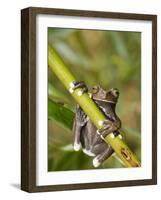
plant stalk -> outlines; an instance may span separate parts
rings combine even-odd
[[[102,113],[94,102],[89,96],[88,93],[83,93],[80,97],[79,94],[82,90],[79,88],[75,90],[71,93],[71,89],[72,83],[76,81],[75,77],[70,72],[65,64],[54,48],[49,44],[48,47],[48,64],[53,73],[54,73],[66,88],[69,91],[76,101],[81,107],[88,116],[90,119],[98,129],[102,128],[102,122],[107,119],[106,118],[104,114]],[[118,136],[114,137],[113,133],[111,133],[106,136],[105,141],[112,147],[115,152],[119,157],[126,167],[138,167],[141,165],[140,164],[133,152],[132,152],[122,139],[121,135],[119,134]]]

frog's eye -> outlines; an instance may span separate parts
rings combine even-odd
[[[119,92],[117,91],[115,93],[117,97],[119,94]]]
[[[118,90],[114,88],[113,90],[112,88],[112,94],[116,97],[120,96],[119,95],[119,91]]]
[[[94,86],[92,89],[92,93],[94,93],[94,94],[98,92],[99,90],[99,86]]]

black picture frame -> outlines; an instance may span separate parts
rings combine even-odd
[[[50,191],[67,190],[86,189],[95,188],[118,187],[128,186],[145,185],[150,185],[157,184],[157,15],[152,15],[142,14],[103,12],[92,11],[74,10],[61,9],[47,8],[29,7],[21,10],[21,189],[28,192],[41,192]],[[118,181],[95,183],[73,184],[38,186],[36,184],[36,17],[38,14],[47,15],[55,15],[72,16],[100,18],[122,19],[135,20],[147,20],[152,22],[152,135],[153,133],[152,142],[152,179],[141,180],[123,181]]]

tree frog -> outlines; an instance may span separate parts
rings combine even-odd
[[[121,121],[115,112],[116,103],[117,103],[119,97],[119,93],[118,89],[114,88],[113,88],[108,91],[104,90],[103,88],[98,85],[99,86],[94,86],[92,89],[92,93],[89,93],[90,96],[97,105],[102,113],[106,116],[106,120],[102,123],[102,128],[98,130],[97,129],[83,110],[78,106],[77,108],[72,130],[73,134],[73,146],[75,151],[79,151],[82,147],[83,152],[88,155],[94,157],[93,162],[93,166],[96,167],[100,166],[102,163],[104,161],[112,155],[114,151],[113,150],[111,146],[104,141],[104,139],[108,134],[113,133],[113,137],[114,137],[119,134],[118,133],[119,128],[120,130],[121,125]],[[87,87],[83,81],[78,81],[80,82],[75,82],[74,85],[73,89],[75,90],[77,88],[81,88],[82,94],[85,92],[89,92]]]

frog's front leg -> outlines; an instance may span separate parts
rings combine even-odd
[[[73,93],[75,89],[80,88],[83,90],[79,91],[78,95],[81,96],[84,92],[88,92],[88,89],[86,85],[83,81],[77,81],[75,82],[71,82],[71,87],[69,91],[72,93],[72,91]]]
[[[113,121],[107,120],[103,121],[102,128],[98,129],[97,132],[100,136],[103,140],[108,134],[113,133],[114,133],[114,136],[117,135],[117,130],[120,129],[121,125],[121,123],[120,119],[115,120],[117,121]]]

